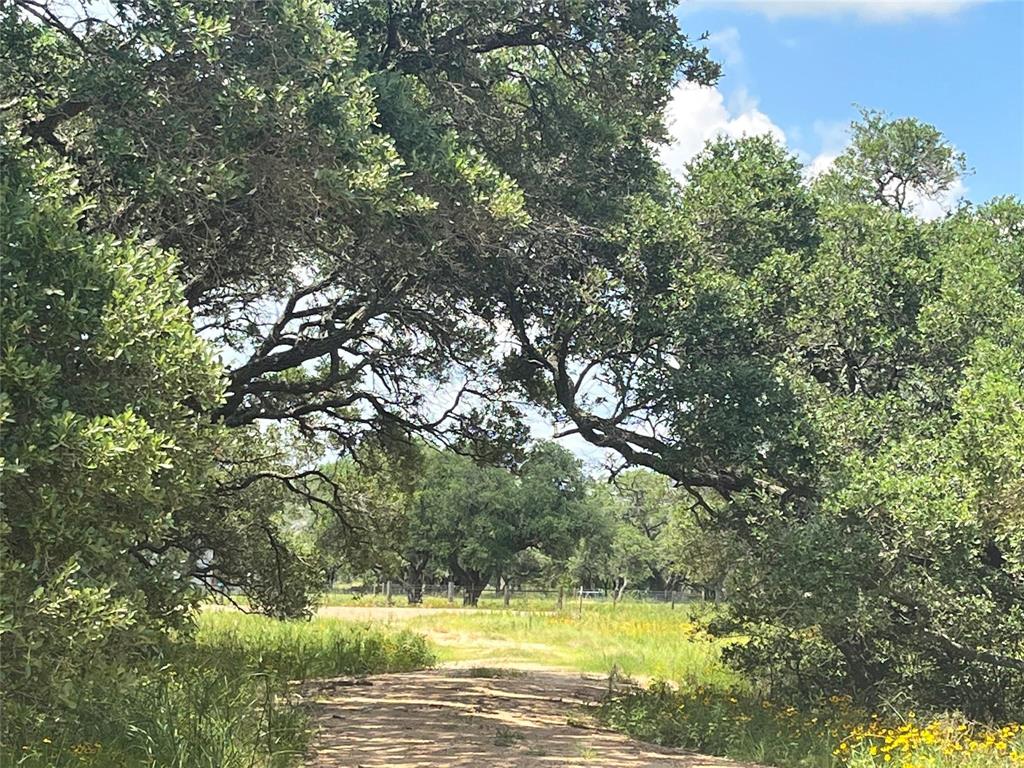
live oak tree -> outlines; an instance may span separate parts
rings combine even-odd
[[[629,589],[672,591],[684,586],[721,588],[739,555],[727,531],[700,523],[696,500],[664,475],[641,469],[630,469],[617,474],[611,482],[594,482],[590,492],[590,514],[584,533],[575,550],[569,568],[572,584],[610,589],[616,602]]]
[[[593,512],[583,538],[577,546],[570,569],[574,586],[609,587],[616,603],[628,588],[645,588],[659,590],[674,588],[677,575],[671,567],[675,554],[666,546],[686,501],[685,493],[675,488],[665,476],[643,470],[621,471],[611,484],[595,484],[591,491]]]
[[[424,398],[409,383],[443,375],[478,352],[483,329],[464,320],[465,293],[452,291],[493,252],[494,245],[521,217],[518,190],[446,129],[417,112],[416,94],[396,83],[394,97],[404,125],[411,125],[404,163],[393,138],[380,130],[379,95],[352,36],[332,28],[327,7],[302,1],[262,3],[143,2],[118,5],[111,17],[76,19],[73,25],[44,3],[17,3],[4,14],[9,57],[3,90],[16,98],[6,106],[26,136],[71,161],[97,202],[87,215],[90,228],[122,234],[137,231],[179,254],[180,275],[199,328],[229,352],[228,393],[215,415],[230,427],[264,421],[290,421],[309,431],[322,429],[343,442],[381,418],[412,418]]]
[[[674,566],[679,554],[670,547],[670,540],[678,546],[685,535],[683,528],[687,528],[689,510],[688,497],[684,491],[674,487],[669,479],[662,475],[642,470],[628,470],[616,476],[613,483],[614,494],[620,504],[623,525],[639,536],[647,551],[645,559],[647,573],[644,579],[653,590],[665,590],[677,587],[678,568]]]
[[[412,543],[421,552],[428,552],[436,568],[451,573],[464,591],[466,603],[475,605],[487,581],[507,574],[515,558],[532,551],[556,566],[566,563],[582,533],[588,526],[590,511],[586,480],[578,460],[567,451],[551,443],[540,443],[531,448],[515,471],[491,466],[481,466],[458,454],[435,454],[429,458],[413,503]]]
[[[411,602],[420,602],[425,581],[438,574],[448,574],[463,590],[466,604],[475,604],[487,583],[512,576],[516,566],[527,557],[542,560],[547,571],[563,570],[580,537],[590,528],[592,511],[588,481],[578,461],[569,451],[550,443],[537,443],[513,468],[482,464],[460,453],[421,446],[414,463],[399,464],[379,456],[359,464],[345,463],[350,508],[362,510],[357,519],[367,525],[367,539],[376,543],[369,548],[353,542],[347,531],[331,523],[318,534],[319,547],[351,572],[375,571],[385,577],[401,576],[405,580]]]
[[[111,16],[71,19],[46,3],[24,0],[4,13],[6,108],[27,137],[69,159],[97,197],[88,225],[122,234],[139,229],[165,247],[177,248],[189,303],[205,333],[233,350],[227,397],[217,413],[230,426],[261,420],[292,420],[308,431],[323,430],[345,443],[383,419],[430,431],[468,417],[466,408],[440,408],[421,393],[424,380],[457,378],[451,368],[475,374],[484,342],[493,332],[493,280],[518,244],[573,227],[559,209],[582,189],[606,188],[612,176],[645,159],[644,142],[660,131],[659,110],[678,71],[699,80],[714,76],[714,67],[682,37],[667,6],[646,4],[553,6],[495,2],[485,8],[457,3],[342,3],[335,8],[302,0],[254,3],[156,1],[118,4]]]
[[[728,616],[719,629],[747,634],[750,641],[731,650],[734,662],[776,684],[810,695],[843,691],[869,702],[897,692],[933,706],[959,706],[977,714],[1021,706],[1024,630],[1019,611],[1024,584],[1020,541],[1022,270],[1021,204],[1007,199],[928,223],[907,215],[908,200],[946,192],[961,162],[935,130],[911,120],[890,122],[871,114],[854,128],[851,148],[810,188],[796,160],[767,138],[714,142],[690,165],[681,195],[658,173],[630,199],[631,215],[577,239],[572,271],[550,298],[509,290],[505,305],[519,345],[509,366],[520,383],[586,439],[671,478],[690,493],[701,525],[729,533],[740,556]]]
[[[822,188],[828,185],[830,196],[878,203],[901,212],[910,212],[918,202],[941,195],[951,188],[966,170],[966,158],[950,144],[936,128],[911,118],[890,119],[882,112],[862,109],[860,120],[853,124],[849,147],[836,161],[833,168],[816,184]]]
[[[614,188],[653,166],[646,144],[662,135],[660,112],[677,77],[710,82],[718,70],[679,30],[669,3],[573,4],[369,2],[139,0],[102,7],[19,0],[0,8],[0,102],[4,120],[36,150],[62,159],[93,203],[82,211],[82,228],[171,248],[195,326],[221,351],[227,380],[225,397],[213,405],[199,403],[210,420],[234,428],[279,423],[286,445],[266,449],[272,468],[225,450],[216,457],[235,477],[221,492],[285,500],[328,514],[355,532],[339,479],[317,468],[323,447],[345,452],[382,433],[422,434],[469,449],[523,438],[518,407],[504,395],[490,348],[506,331],[496,298],[510,280],[521,280],[546,293],[548,270],[558,271],[562,244],[619,203]]]

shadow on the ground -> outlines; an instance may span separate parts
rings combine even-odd
[[[533,768],[560,766],[587,768],[741,768],[736,762],[663,749],[638,742],[624,735],[599,729],[588,711],[608,692],[607,680],[564,672],[531,670],[521,673],[500,674],[493,670],[440,669],[422,672],[377,676],[369,680],[370,685],[352,685],[350,681],[322,684],[314,693],[319,731],[310,765],[325,768]]]

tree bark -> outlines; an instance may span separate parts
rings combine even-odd
[[[411,560],[407,563],[406,576],[406,592],[409,605],[417,605],[422,603],[425,576],[426,558],[416,558]]]

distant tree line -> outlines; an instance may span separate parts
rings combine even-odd
[[[330,517],[310,527],[315,549],[323,557],[328,579],[396,580],[404,584],[410,604],[421,603],[424,585],[452,583],[462,590],[464,602],[475,606],[484,588],[579,588],[608,590],[618,599],[629,589],[673,590],[686,585],[721,587],[728,570],[728,554],[715,532],[699,530],[688,495],[663,476],[644,470],[627,470],[612,480],[588,478],[574,454],[553,443],[540,442],[527,449],[522,461],[510,466],[483,465],[466,456],[417,444],[399,460],[392,454],[362,455],[359,463],[347,459],[336,471],[344,474],[352,508],[360,508],[359,519],[370,527],[358,538]]]

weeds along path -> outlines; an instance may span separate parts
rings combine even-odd
[[[362,680],[321,681],[309,692],[316,704],[318,731],[309,765],[318,768],[543,768],[558,766],[586,768],[752,768],[729,760],[664,749],[637,742],[624,735],[598,728],[591,712],[609,688],[607,678],[553,670],[465,668],[449,667],[427,671],[376,676]]]

